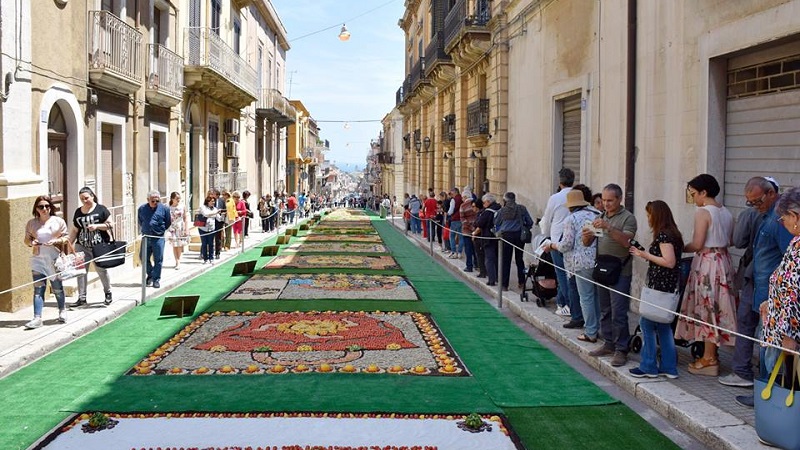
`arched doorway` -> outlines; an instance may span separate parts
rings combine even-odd
[[[58,208],[58,215],[66,219],[68,218],[67,214],[69,207],[67,203],[66,188],[67,156],[67,143],[68,135],[66,123],[61,109],[56,102],[50,110],[48,121],[48,192],[53,202]]]

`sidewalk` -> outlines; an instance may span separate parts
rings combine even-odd
[[[113,320],[137,306],[141,301],[142,267],[134,268],[132,261],[128,260],[125,265],[110,271],[113,297],[113,303],[107,307],[103,303],[104,296],[101,283],[97,281],[89,284],[87,291],[88,306],[68,310],[68,321],[65,325],[57,322],[57,304],[51,295],[46,301],[43,313],[44,325],[38,329],[26,330],[23,325],[33,318],[33,304],[14,313],[0,312],[0,379],[5,376]],[[214,266],[204,266],[198,252],[183,252],[179,270],[175,270],[175,260],[171,246],[167,243],[165,247],[160,289],[146,288],[146,300],[155,298],[203,272],[236,257],[241,253],[241,248],[223,252]],[[245,251],[276,235],[276,232],[266,233],[250,230],[249,237],[245,239]],[[77,300],[77,294],[66,299],[68,305]],[[282,234],[286,227],[282,225],[277,233]]]
[[[579,341],[575,338],[583,331],[562,328],[569,318],[555,315],[555,300],[548,301],[545,307],[537,307],[535,299],[523,303],[512,272],[511,290],[503,292],[503,306],[575,354],[609,380],[622,388],[660,414],[676,426],[690,434],[709,447],[715,449],[738,450],[770,449],[760,443],[754,428],[755,422],[753,409],[744,407],[735,402],[735,396],[753,393],[751,389],[724,386],[717,381],[717,377],[706,377],[689,374],[686,367],[693,359],[688,348],[678,347],[678,360],[679,378],[671,380],[665,378],[649,379],[632,378],[627,371],[638,365],[639,355],[631,351],[628,363],[621,367],[611,367],[610,358],[595,358],[588,354],[599,345]],[[439,249],[438,243],[434,243],[433,258],[446,267],[461,275],[463,279],[491,298],[491,304],[496,305],[497,288],[486,286],[485,279],[476,278],[476,273],[464,273],[464,259],[449,259]],[[427,253],[429,249],[429,242],[421,236],[407,233],[406,237]],[[722,349],[720,356],[722,368],[730,368],[732,355]],[[402,218],[395,217],[393,225],[401,231],[406,232]],[[632,310],[628,317],[633,331],[639,318]]]

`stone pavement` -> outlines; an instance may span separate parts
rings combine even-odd
[[[654,379],[630,377],[628,370],[638,365],[639,356],[631,351],[628,363],[621,367],[611,367],[610,358],[597,358],[589,356],[589,352],[597,348],[598,344],[584,343],[576,339],[582,330],[565,329],[561,326],[570,319],[555,314],[555,300],[547,301],[544,307],[537,306],[532,293],[528,294],[532,301],[520,301],[520,291],[516,286],[516,278],[512,271],[511,290],[503,293],[503,306],[569,350],[608,379],[663,416],[677,427],[692,435],[702,443],[713,449],[740,450],[766,449],[771,448],[760,444],[754,428],[754,410],[735,403],[735,396],[753,393],[752,389],[723,386],[717,381],[717,377],[697,376],[688,373],[687,366],[693,359],[688,348],[678,347],[678,360],[679,378],[672,380],[661,377]],[[432,255],[440,264],[449,268],[491,299],[490,303],[496,306],[497,288],[486,286],[485,279],[476,278],[477,272],[464,273],[464,259],[449,259],[440,249],[438,243],[434,243]],[[722,375],[729,373],[732,354],[723,348],[720,353]],[[407,238],[418,245],[422,250],[429,252],[429,243],[419,235],[406,233]],[[392,224],[404,232],[403,218],[395,217]],[[628,316],[633,329],[639,317],[632,311]],[[531,257],[526,253],[526,261]]]
[[[23,325],[33,318],[33,304],[14,313],[0,312],[0,374],[1,378],[109,322],[135,307],[141,303],[142,267],[133,268],[130,259],[126,264],[110,271],[114,302],[108,306],[103,305],[104,294],[99,279],[90,284],[87,290],[88,306],[68,310],[68,322],[60,325],[56,320],[58,312],[55,300],[51,295],[46,301],[43,313],[44,327],[27,331]],[[159,289],[147,287],[145,301],[159,296],[201,273],[211,266],[204,266],[197,251],[188,251],[183,254],[179,270],[175,270],[175,260],[171,246],[167,243],[165,247],[162,277]],[[258,245],[276,234],[257,231],[261,222],[255,221],[257,230],[250,230],[249,237],[245,239],[245,250]],[[233,258],[241,252],[241,247],[222,253],[217,265]],[[74,297],[67,297],[68,304],[77,300],[76,288],[71,290],[75,292]],[[76,284],[74,280],[68,280],[65,287]],[[278,232],[283,233],[284,225]]]

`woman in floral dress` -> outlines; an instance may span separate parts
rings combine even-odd
[[[770,277],[768,300],[762,303],[760,307],[761,316],[763,321],[764,341],[768,344],[774,345],[789,350],[797,350],[800,345],[800,187],[795,187],[782,194],[776,206],[775,210],[784,226],[794,237],[791,241],[779,265]],[[767,347],[765,357],[765,364],[768,372],[772,371],[781,350],[772,347]]]
[[[169,205],[172,223],[168,231],[168,239],[173,249],[175,260],[175,268],[177,271],[180,267],[180,261],[184,248],[189,242],[189,233],[188,218],[185,206],[181,201],[181,195],[177,192],[172,192],[170,196]]]
[[[733,222],[732,214],[715,198],[720,192],[719,184],[713,176],[702,173],[688,182],[687,191],[697,207],[694,220],[694,229],[692,241],[684,246],[683,252],[695,252],[680,312],[698,321],[680,319],[676,328],[675,338],[705,343],[703,356],[688,365],[688,372],[698,375],[718,376],[719,366],[717,351],[719,345],[734,346],[735,338],[727,330],[736,331],[736,306],[737,302],[731,258],[727,249],[732,240]]]

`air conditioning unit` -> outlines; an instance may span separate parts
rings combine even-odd
[[[238,119],[226,119],[224,123],[224,132],[228,135],[239,135],[239,129],[240,123]]]
[[[239,156],[239,142],[232,141],[228,141],[226,147],[226,157],[229,158],[238,158]]]

